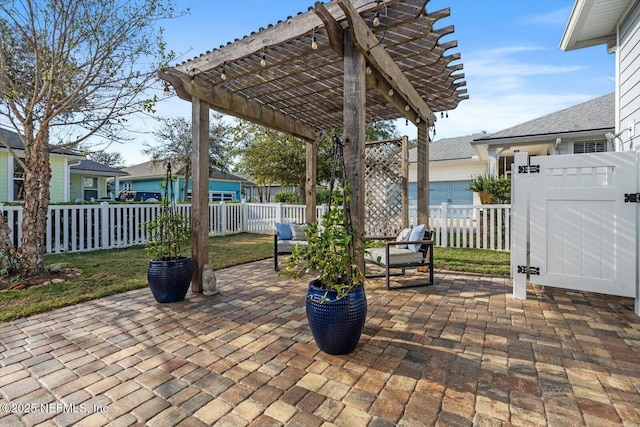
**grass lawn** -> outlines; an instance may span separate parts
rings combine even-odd
[[[29,289],[0,292],[0,321],[7,321],[66,306],[89,300],[148,286],[146,277],[148,258],[142,246],[127,249],[48,255],[44,258],[47,267],[56,265],[82,269],[84,274],[63,283]],[[273,252],[273,237],[268,235],[241,234],[229,236],[210,238],[210,266],[215,270],[271,257]],[[509,275],[509,253],[470,249],[437,248],[433,251],[436,270],[440,269],[494,275]],[[189,248],[185,253],[191,253]]]

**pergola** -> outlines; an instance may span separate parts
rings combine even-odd
[[[306,12],[279,22],[159,73],[159,77],[170,84],[180,98],[192,103],[193,144],[192,253],[194,272],[191,291],[202,292],[202,268],[208,261],[208,133],[209,109],[244,119],[300,138],[306,142],[306,190],[307,222],[315,220],[315,197],[317,142],[329,128],[343,127],[345,165],[353,194],[350,201],[354,227],[362,235],[364,228],[364,165],[365,123],[402,118],[414,123],[418,129],[418,222],[428,224],[428,130],[436,121],[435,113],[455,109],[460,101],[467,98],[462,64],[450,64],[460,59],[460,53],[444,54],[458,45],[456,41],[440,43],[440,38],[454,32],[453,26],[434,29],[435,22],[450,15],[449,8],[428,14],[425,0],[333,0],[328,3],[317,2]]]

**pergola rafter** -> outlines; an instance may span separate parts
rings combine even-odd
[[[307,171],[307,221],[315,219],[315,164],[317,153],[316,141],[325,130],[340,127],[344,128],[345,159],[353,192],[351,211],[355,213],[354,225],[361,233],[364,229],[363,171],[364,129],[366,122],[404,118],[418,126],[418,162],[418,189],[423,192],[428,186],[428,128],[437,120],[434,113],[455,109],[460,101],[467,98],[462,64],[451,64],[460,59],[459,53],[447,54],[458,45],[456,41],[441,41],[455,30],[451,24],[435,30],[436,22],[451,15],[449,9],[426,13],[426,0],[333,0],[327,3],[317,2],[313,8],[213,50],[159,73],[160,78],[172,85],[180,98],[192,102],[194,128],[203,126],[203,109],[209,108],[290,134],[306,141]],[[201,169],[208,170],[208,161],[195,155],[204,143],[203,132],[194,130],[193,143],[194,193],[194,211],[203,216],[206,211],[207,184]],[[208,258],[202,238],[194,232],[194,266],[193,291],[201,291],[201,268]],[[428,223],[428,196],[418,200],[419,221]],[[199,229],[204,229],[206,218],[195,221]],[[379,18],[380,25],[373,25],[374,18]]]

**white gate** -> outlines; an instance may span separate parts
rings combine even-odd
[[[638,290],[638,238],[638,164],[636,152],[604,153],[531,157],[529,166],[526,153],[517,153],[514,166],[512,207],[513,211],[513,232],[512,271],[514,279],[514,297],[526,299],[526,281],[536,284],[636,298],[635,312],[640,315],[640,294]]]

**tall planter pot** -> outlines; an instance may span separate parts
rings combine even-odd
[[[309,283],[306,305],[306,312],[309,325],[317,345],[323,352],[334,355],[348,354],[355,349],[359,341],[366,317],[367,309],[367,303],[363,284],[356,288],[343,298],[337,300],[337,292],[319,287],[319,281],[315,280]]]
[[[191,258],[187,257],[181,257],[175,260],[150,260],[147,277],[150,288],[155,299],[160,303],[170,303],[184,300],[192,278],[192,265]]]

